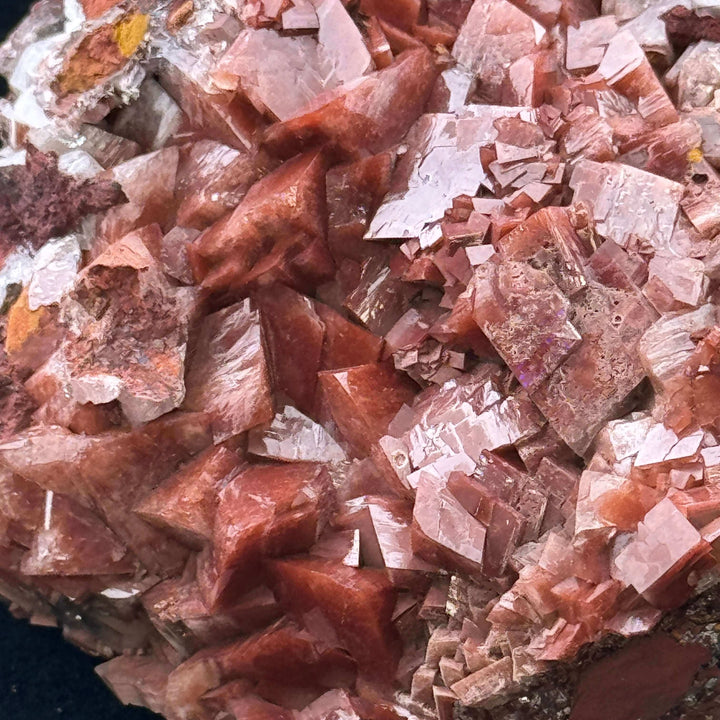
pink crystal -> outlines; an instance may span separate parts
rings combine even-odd
[[[498,118],[518,115],[529,119],[533,117],[532,110],[496,107],[487,105],[468,108],[467,113],[458,117],[448,114],[424,115],[413,128],[406,139],[409,146],[408,152],[401,158],[393,177],[389,192],[370,225],[367,237],[371,239],[395,239],[422,236],[426,226],[440,220],[454,197],[467,193],[473,195],[486,180],[484,171],[477,161],[479,147],[494,140],[497,135],[493,122]],[[428,175],[434,179],[427,183]]]
[[[648,513],[638,527],[637,536],[616,558],[615,565],[618,578],[634,587],[640,593],[651,591],[658,583],[666,582],[703,547],[701,536],[670,500],[665,499]]]
[[[136,506],[135,511],[150,522],[164,528],[188,544],[201,546],[204,541],[211,538],[215,513],[216,495],[223,481],[238,467],[240,460],[236,454],[221,445],[205,451],[174,475],[167,479]]]
[[[168,222],[174,203],[174,189],[178,170],[179,154],[177,148],[169,147],[149,154],[136,157],[114,167],[106,173],[107,177],[120,185],[129,199],[128,204],[112,209],[106,213],[101,223],[100,232],[108,243],[114,242],[133,230],[155,223],[162,226]]]
[[[668,242],[671,235],[683,193],[682,185],[620,164],[608,163],[601,164],[585,160],[576,166],[571,179],[575,202],[587,202],[592,208],[598,231],[625,248],[633,235],[656,247]],[[630,186],[634,188],[632,199],[624,200]]]
[[[216,78],[221,86],[231,90],[237,82],[260,112],[271,112],[280,122],[297,116],[322,93],[362,77],[371,67],[371,59],[359,32],[350,19],[339,0],[325,0],[317,3],[318,40],[308,36],[282,36],[272,30],[244,30],[217,65]],[[283,24],[291,20],[287,12],[283,16]],[[334,40],[340,35],[344,36],[342,44]],[[293,73],[288,72],[288,67],[293,67]],[[232,76],[234,82],[227,84]],[[278,85],[280,78],[284,84]]]
[[[281,157],[290,157],[302,149],[327,143],[350,155],[364,149],[373,153],[381,152],[399,140],[422,112],[422,108],[430,92],[436,74],[429,53],[422,48],[408,52],[391,66],[372,74],[358,83],[354,83],[346,89],[342,87],[315,102],[316,108],[296,118],[275,124],[266,134],[264,143]],[[392,109],[402,108],[401,112],[389,114],[392,102]]]
[[[176,195],[178,202],[177,219],[180,226],[202,230],[211,224],[237,205],[257,178],[257,170],[247,152],[210,140],[201,140],[185,148],[185,155],[181,157],[176,188]]]
[[[315,541],[330,509],[332,500],[328,498],[329,480],[323,467],[311,464],[265,465],[242,470],[219,492],[213,532],[213,565],[218,579],[208,591],[213,605],[225,594],[256,585],[260,568],[265,556],[290,554],[308,549]],[[269,481],[273,484],[267,501],[257,493],[267,491]]]
[[[477,572],[481,570],[483,561],[483,550],[486,534],[486,528],[473,517],[442,483],[426,473],[422,473],[417,488],[414,513],[414,525],[415,531],[413,546],[415,552],[428,561],[438,564],[452,563],[470,572]]]
[[[270,419],[273,413],[268,372],[261,336],[261,329],[257,311],[253,311],[248,300],[209,316],[203,327],[194,350],[187,375],[187,394],[185,405],[190,409],[202,407],[213,416],[213,433],[215,440],[219,442]]]
[[[568,30],[566,61],[566,69],[574,71],[591,69],[597,67],[601,62],[605,54],[605,50],[618,29],[616,21],[612,15],[586,20],[576,28],[569,25]]]
[[[453,50],[453,55],[457,61],[478,76],[488,101],[496,102],[500,99],[499,92],[504,78],[505,70],[510,63],[536,50],[545,32],[527,15],[505,0],[494,0],[485,4],[474,4],[459,34]]]
[[[339,462],[345,459],[346,455],[342,448],[323,427],[291,406],[286,406],[281,413],[276,414],[269,426],[251,430],[248,437],[248,452],[258,456],[287,461]]]
[[[627,97],[635,105],[640,116],[656,127],[677,121],[678,115],[669,97],[654,72],[642,49],[629,30],[624,29],[611,39],[597,73],[604,78],[610,86]]]
[[[569,320],[569,303],[549,277],[541,271],[537,271],[522,263],[500,262],[496,264],[491,261],[483,265],[484,274],[475,275],[475,319],[523,386],[529,389],[547,378],[581,342],[581,336]],[[518,323],[519,316],[540,332],[532,334]],[[528,364],[527,358],[533,358]]]
[[[0,594],[34,624],[60,625],[67,639],[108,660],[97,671],[123,702],[145,706],[171,719],[387,720],[459,716],[555,718],[714,716],[711,662],[692,644],[714,642],[713,595],[720,558],[720,382],[718,145],[716,22],[702,10],[632,0],[366,0],[176,0],[127,6],[114,0],[42,1],[0,51],[0,68],[10,87],[0,104],[0,428]]]
[[[209,228],[195,241],[194,250],[211,269],[202,284],[213,290],[224,290],[246,284],[253,278],[271,269],[273,263],[284,261],[309,244],[324,237],[325,219],[325,169],[322,157],[316,153],[294,159],[255,184],[235,210],[226,215]]]
[[[319,374],[319,385],[332,417],[340,432],[356,453],[367,454],[384,433],[389,423],[401,406],[413,397],[412,385],[400,375],[395,373],[382,363],[374,365],[364,365],[337,371],[326,371]]]
[[[388,671],[392,672],[397,661],[396,638],[390,624],[393,601],[392,588],[382,573],[372,569],[361,570],[322,560],[302,559],[293,561],[278,561],[273,565],[280,595],[293,613],[301,617],[315,612],[331,627],[340,642],[357,661],[359,669],[370,677],[383,678]]]

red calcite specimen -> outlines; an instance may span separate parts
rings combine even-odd
[[[97,673],[108,685],[124,704],[138,705],[147,707],[156,713],[168,713],[168,706],[166,700],[167,678],[173,667],[170,662],[152,657],[146,657],[135,655],[121,655],[98,666]]]
[[[296,118],[270,126],[265,135],[265,145],[281,157],[290,157],[303,149],[327,144],[341,152],[352,156],[362,151],[374,153],[382,152],[401,139],[420,114],[432,88],[436,74],[430,53],[423,49],[409,51],[397,59],[394,64],[369,76],[347,88],[341,87],[330,94],[318,108]],[[320,105],[321,97],[315,103]]]
[[[392,370],[385,364],[369,364],[335,371],[323,371],[318,375],[320,388],[333,420],[353,451],[360,455],[367,455],[386,430],[389,423],[403,404],[407,403],[412,399],[414,391],[412,382]]]
[[[212,613],[204,601],[196,581],[184,577],[169,579],[156,585],[143,594],[142,601],[150,619],[160,632],[185,656],[205,645],[222,643],[245,632],[255,632],[279,616],[279,608],[268,588],[259,587],[244,596],[226,613]]]
[[[441,220],[446,209],[451,206],[453,198],[465,194],[475,194],[481,183],[486,182],[486,174],[478,160],[479,147],[496,140],[497,130],[494,124],[498,118],[518,116],[527,119],[534,118],[531,110],[520,108],[510,108],[482,105],[469,107],[459,118],[453,114],[429,114],[422,117],[407,135],[408,151],[398,161],[397,168],[392,178],[388,194],[372,220],[367,236],[371,239],[423,238],[429,226]]]
[[[429,562],[439,565],[449,565],[474,574],[482,571],[484,556],[484,548],[487,532],[485,527],[475,518],[440,480],[427,473],[421,473],[416,493],[413,522],[413,548],[415,552]]]
[[[0,592],[15,613],[40,624],[61,624],[68,639],[108,659],[97,671],[123,702],[142,705],[172,720],[418,720],[476,715],[486,720],[715,718],[712,661],[704,649],[718,646],[717,583],[720,554],[720,250],[720,127],[716,116],[720,63],[711,11],[625,0],[359,0],[175,0],[165,3],[42,0],[0,50],[9,92],[0,104],[0,370]]]
[[[641,381],[645,374],[638,359],[637,346],[642,334],[652,323],[654,314],[641,298],[630,292],[594,285],[589,288],[578,310],[578,328],[584,341],[560,368],[543,384],[532,393],[533,400],[567,444],[578,453],[584,453],[596,433],[605,422],[621,412],[630,393]]]
[[[412,507],[404,500],[391,499],[379,496],[362,496],[344,503],[334,523],[339,527],[356,529],[359,533],[361,559],[364,566],[403,571],[418,571],[429,570],[431,568],[414,555],[411,546],[411,535]]]
[[[336,263],[345,258],[359,260],[364,259],[368,253],[367,243],[362,242],[369,222],[383,198],[389,189],[394,165],[394,153],[390,151],[332,168],[326,176],[328,215],[328,242]]]
[[[686,563],[704,548],[700,534],[683,515],[670,499],[665,499],[649,512],[638,527],[637,538],[620,553],[615,561],[618,578],[631,585],[640,593],[650,592],[660,583],[668,583],[672,576],[681,571]]]
[[[474,3],[454,45],[453,55],[459,63],[477,75],[481,85],[481,92],[484,99],[492,103],[498,103],[502,84],[506,76],[508,66],[514,61],[537,50],[544,32],[538,31],[531,18],[512,4],[504,0],[492,0],[486,3]]]
[[[94,19],[102,16],[105,12],[119,3],[119,0],[82,0],[81,4],[86,16],[90,19]]]
[[[525,388],[532,388],[549,376],[581,342],[581,336],[569,320],[570,304],[547,274],[522,263],[500,261],[495,263],[491,260],[482,267],[482,274],[475,275],[475,320]]]
[[[248,452],[254,455],[285,461],[336,462],[344,460],[347,454],[323,427],[291,406],[288,405],[274,417],[269,427],[256,428],[248,434]]]
[[[595,69],[603,59],[607,46],[618,30],[616,19],[611,15],[586,20],[577,27],[568,26],[567,34],[566,69],[572,71]]]
[[[587,271],[585,267],[591,248],[586,239],[582,237],[583,223],[581,213],[563,208],[550,207],[542,209],[535,213],[526,221],[498,240],[498,247],[504,257],[509,260],[530,262],[533,267],[543,268],[564,294],[570,298],[587,286]]]
[[[348,320],[328,306],[317,302],[314,304],[315,311],[325,326],[325,333],[321,355],[321,370],[334,370],[359,365],[372,364],[379,361],[383,344],[382,340],[358,325]]]
[[[353,291],[346,297],[343,305],[355,318],[376,335],[384,335],[388,333],[396,321],[402,316],[409,306],[410,299],[414,293],[413,289],[394,274],[388,257],[381,256],[368,259],[363,263],[357,285]]]
[[[276,561],[273,566],[280,596],[293,614],[305,618],[310,628],[316,621],[320,628],[328,624],[339,640],[357,662],[360,671],[370,677],[383,681],[392,676],[398,659],[397,640],[391,624],[394,596],[393,588],[381,571],[370,569],[357,569],[324,560],[307,559],[291,561]]]
[[[210,268],[203,281],[204,286],[212,290],[238,289],[273,266],[273,262],[285,262],[315,241],[324,242],[326,231],[325,162],[320,154],[308,154],[290,161],[255,184],[238,207],[206,230],[194,243],[194,252]]]
[[[190,126],[205,137],[245,151],[252,147],[252,136],[264,126],[262,119],[243,95],[229,91],[222,91],[210,82],[208,63],[198,62],[198,57],[186,47],[171,45],[165,48],[166,52],[159,76],[161,84],[183,110]],[[237,32],[238,26],[226,15],[213,27],[207,40],[217,46],[228,42],[230,38],[223,31],[223,21]]]
[[[316,312],[310,299],[282,285],[277,285],[260,291],[255,297],[262,321],[264,338],[268,351],[270,373],[276,395],[289,401],[303,413],[311,414],[314,405],[317,374],[320,368],[325,332],[324,324]]]
[[[230,587],[233,592],[242,587],[251,587],[259,582],[263,557],[298,553],[309,548],[315,541],[332,507],[332,495],[327,471],[323,467],[312,464],[290,464],[252,467],[242,470],[219,492],[213,530],[213,560],[218,579],[208,593],[215,604]]]
[[[385,0],[361,0],[360,7],[362,12],[368,15],[377,17],[405,31],[411,31],[420,20],[422,5],[419,0],[402,0],[399,2],[392,3]]]
[[[302,628],[287,621],[282,621],[263,631],[228,645],[220,645],[202,650],[174,669],[167,681],[167,698],[170,703],[185,715],[197,714],[202,706],[202,697],[208,691],[233,681],[246,680],[235,685],[245,688],[241,695],[246,694],[248,685],[254,685],[265,700],[294,703],[305,697],[315,697],[334,685],[347,686],[353,682],[355,671],[354,663],[345,652],[332,647]],[[277,679],[280,672],[282,680]]]
[[[657,247],[667,243],[671,236],[683,193],[683,186],[678,183],[616,163],[598,163],[590,161],[583,161],[574,169],[570,185],[575,191],[574,202],[588,202],[592,207],[598,231],[625,248],[633,237]],[[631,197],[625,197],[631,187],[635,189]]]
[[[177,222],[179,226],[203,230],[238,205],[254,182],[258,177],[258,170],[247,152],[210,140],[201,140],[184,149],[177,175],[176,196],[178,201]]]
[[[112,245],[82,272],[69,298],[68,312],[75,313],[77,320],[70,327],[70,337],[63,349],[70,393],[77,402],[108,403],[117,399],[132,423],[149,421],[179,406],[184,398],[185,353],[189,321],[194,311],[195,292],[190,288],[174,288],[163,275],[146,244],[151,238],[152,227],[145,232],[132,233]]]
[[[85,505],[94,504],[108,525],[135,553],[147,568],[162,574],[175,572],[187,554],[180,545],[135,516],[132,510],[140,497],[171,473],[177,465],[208,445],[211,439],[207,419],[197,414],[178,414],[158,420],[132,432],[114,431],[93,436],[76,435],[58,428],[39,428],[17,436],[10,442],[0,446],[0,460],[16,473],[50,491],[66,494]]]
[[[318,28],[317,38],[305,35],[281,35],[272,30],[243,30],[218,64],[214,77],[220,86],[232,89],[239,84],[258,111],[284,121],[302,114],[306,107],[313,104],[318,95],[359,79],[371,68],[372,62],[359,30],[354,24],[339,0],[323,0],[316,3],[315,10],[310,4],[311,21]],[[292,30],[289,13],[291,9],[283,13],[283,29]],[[288,65],[293,69],[288,73]]]
[[[150,522],[168,530],[182,541],[190,545],[202,545],[203,541],[211,539],[215,514],[216,496],[224,479],[229,477],[241,461],[235,453],[221,445],[205,451],[177,473],[166,480],[136,506],[135,511]]]
[[[87,509],[62,496],[48,491],[45,497],[44,517],[28,551],[22,559],[21,568],[26,575],[67,575],[124,574],[133,572],[134,565],[125,545],[110,531],[100,519]]]
[[[179,158],[179,153],[176,147],[170,147],[126,161],[106,172],[107,178],[119,184],[128,199],[126,204],[113,208],[103,216],[99,231],[107,243],[115,242],[131,231],[157,222],[162,227],[167,225],[175,205],[174,189],[176,182]]]
[[[185,405],[189,409],[201,409],[211,414],[214,442],[220,442],[271,419],[273,412],[273,405],[259,315],[246,300],[207,317],[196,340],[189,364]]]
[[[22,383],[25,373],[19,371],[11,365],[4,343],[0,349],[0,372],[3,378],[3,382],[0,386],[0,410],[3,420],[0,432],[0,439],[4,440],[21,430],[25,429],[30,423],[32,415],[37,407],[36,403]]]
[[[611,39],[597,73],[604,78],[610,87],[625,96],[634,104],[639,115],[652,126],[656,127],[675,122],[679,119],[677,112],[664,88],[658,79],[648,59],[630,31],[624,29]]]

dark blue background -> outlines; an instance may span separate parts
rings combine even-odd
[[[0,36],[4,37],[11,28],[24,16],[32,2],[27,2],[23,0],[4,0],[0,12]]]
[[[15,620],[0,602],[0,720],[157,720],[158,716],[141,709],[122,706],[92,670],[98,661],[71,646],[63,640],[58,630],[30,626],[27,622]],[[0,0],[0,39],[4,37],[25,14],[31,3],[17,0]]]

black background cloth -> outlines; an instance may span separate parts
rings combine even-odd
[[[32,3],[26,0],[3,0],[0,9],[0,36],[4,38],[11,28],[12,29],[26,13]]]
[[[123,706],[106,687],[92,669],[99,661],[86,655],[63,640],[59,630],[30,626],[27,622],[14,619],[0,602],[0,720],[158,720],[158,716],[143,709]],[[0,39],[4,39],[7,34],[25,15],[31,3],[21,0],[0,0]]]

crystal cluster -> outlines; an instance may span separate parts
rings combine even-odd
[[[700,681],[717,649],[719,613],[707,613],[702,633],[687,630],[678,611],[686,602],[717,604],[720,544],[720,4],[622,0],[466,0],[41,0],[0,49],[0,69],[11,89],[0,105],[0,591],[18,617],[61,626],[67,639],[106,659],[97,671],[123,702],[146,706],[172,720],[384,720],[471,717],[481,720],[634,720],[663,718]],[[720,716],[720,705],[703,694],[703,718]]]

